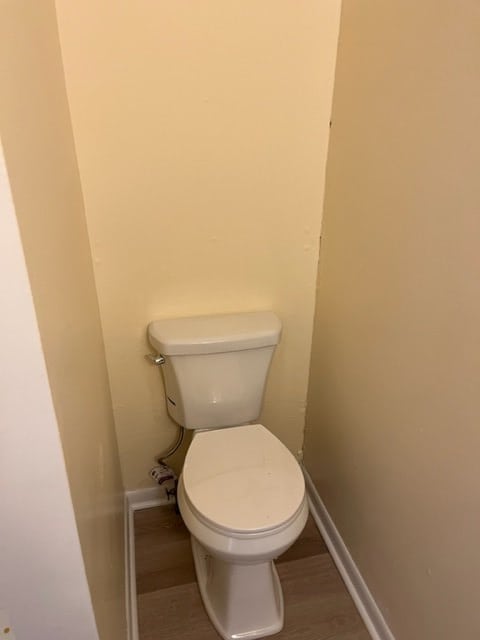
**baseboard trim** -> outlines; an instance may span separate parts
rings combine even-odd
[[[395,640],[395,639],[359,570],[350,554],[325,505],[319,495],[306,468],[302,465],[306,483],[308,500],[312,516],[323,537],[338,570],[372,639],[373,640]]]
[[[134,528],[134,512],[138,510],[164,505],[171,504],[167,498],[163,489],[159,487],[154,487],[150,488],[125,492],[125,559],[126,593],[127,629],[127,634],[128,640],[139,640],[138,629],[137,600],[135,570],[135,551]]]

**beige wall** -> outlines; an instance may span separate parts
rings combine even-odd
[[[261,0],[182,2],[140,0],[133,2],[57,0],[60,36],[95,269],[124,480],[128,489],[150,484],[147,475],[154,456],[174,440],[176,428],[167,418],[159,372],[144,361],[146,325],[151,319],[183,315],[273,308],[281,317],[286,331],[273,365],[262,420],[295,452],[301,448],[310,350],[324,174],[340,0]]]
[[[347,0],[343,3],[327,178],[326,199],[307,418],[305,461],[324,501],[398,640],[472,640],[480,635],[480,610],[478,602],[480,520],[477,509],[480,502],[479,453],[480,449],[479,338],[480,316],[480,179],[480,83],[480,4],[472,0],[366,2]]]
[[[15,206],[18,218],[65,459],[84,560],[101,640],[125,637],[123,549],[122,489],[101,330],[82,200],[65,90],[53,0],[2,0],[0,7],[0,58],[2,68],[0,90],[0,128]],[[43,518],[60,518],[60,514],[45,512]],[[32,499],[35,500],[35,477],[31,477]],[[24,362],[25,376],[29,376],[29,359]],[[54,463],[44,458],[43,465]],[[74,585],[65,584],[66,591]]]

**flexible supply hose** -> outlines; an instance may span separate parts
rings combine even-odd
[[[179,433],[176,441],[172,447],[165,453],[157,457],[158,463],[164,464],[164,461],[171,457],[179,448],[183,441],[185,431],[183,426],[178,425]]]

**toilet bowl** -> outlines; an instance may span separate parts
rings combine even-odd
[[[185,523],[192,536],[192,549],[200,592],[209,616],[220,635],[226,640],[263,637],[280,631],[283,625],[283,597],[277,573],[273,561],[294,543],[304,528],[308,514],[303,475],[295,458],[277,438],[260,424],[197,432],[188,451],[178,489],[179,508]]]

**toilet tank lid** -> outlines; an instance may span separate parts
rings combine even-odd
[[[148,338],[153,347],[160,353],[164,355],[180,355],[216,353],[258,348],[276,345],[280,341],[281,323],[278,317],[271,311],[246,312],[245,313],[210,315],[157,320],[150,323],[148,329]]]

